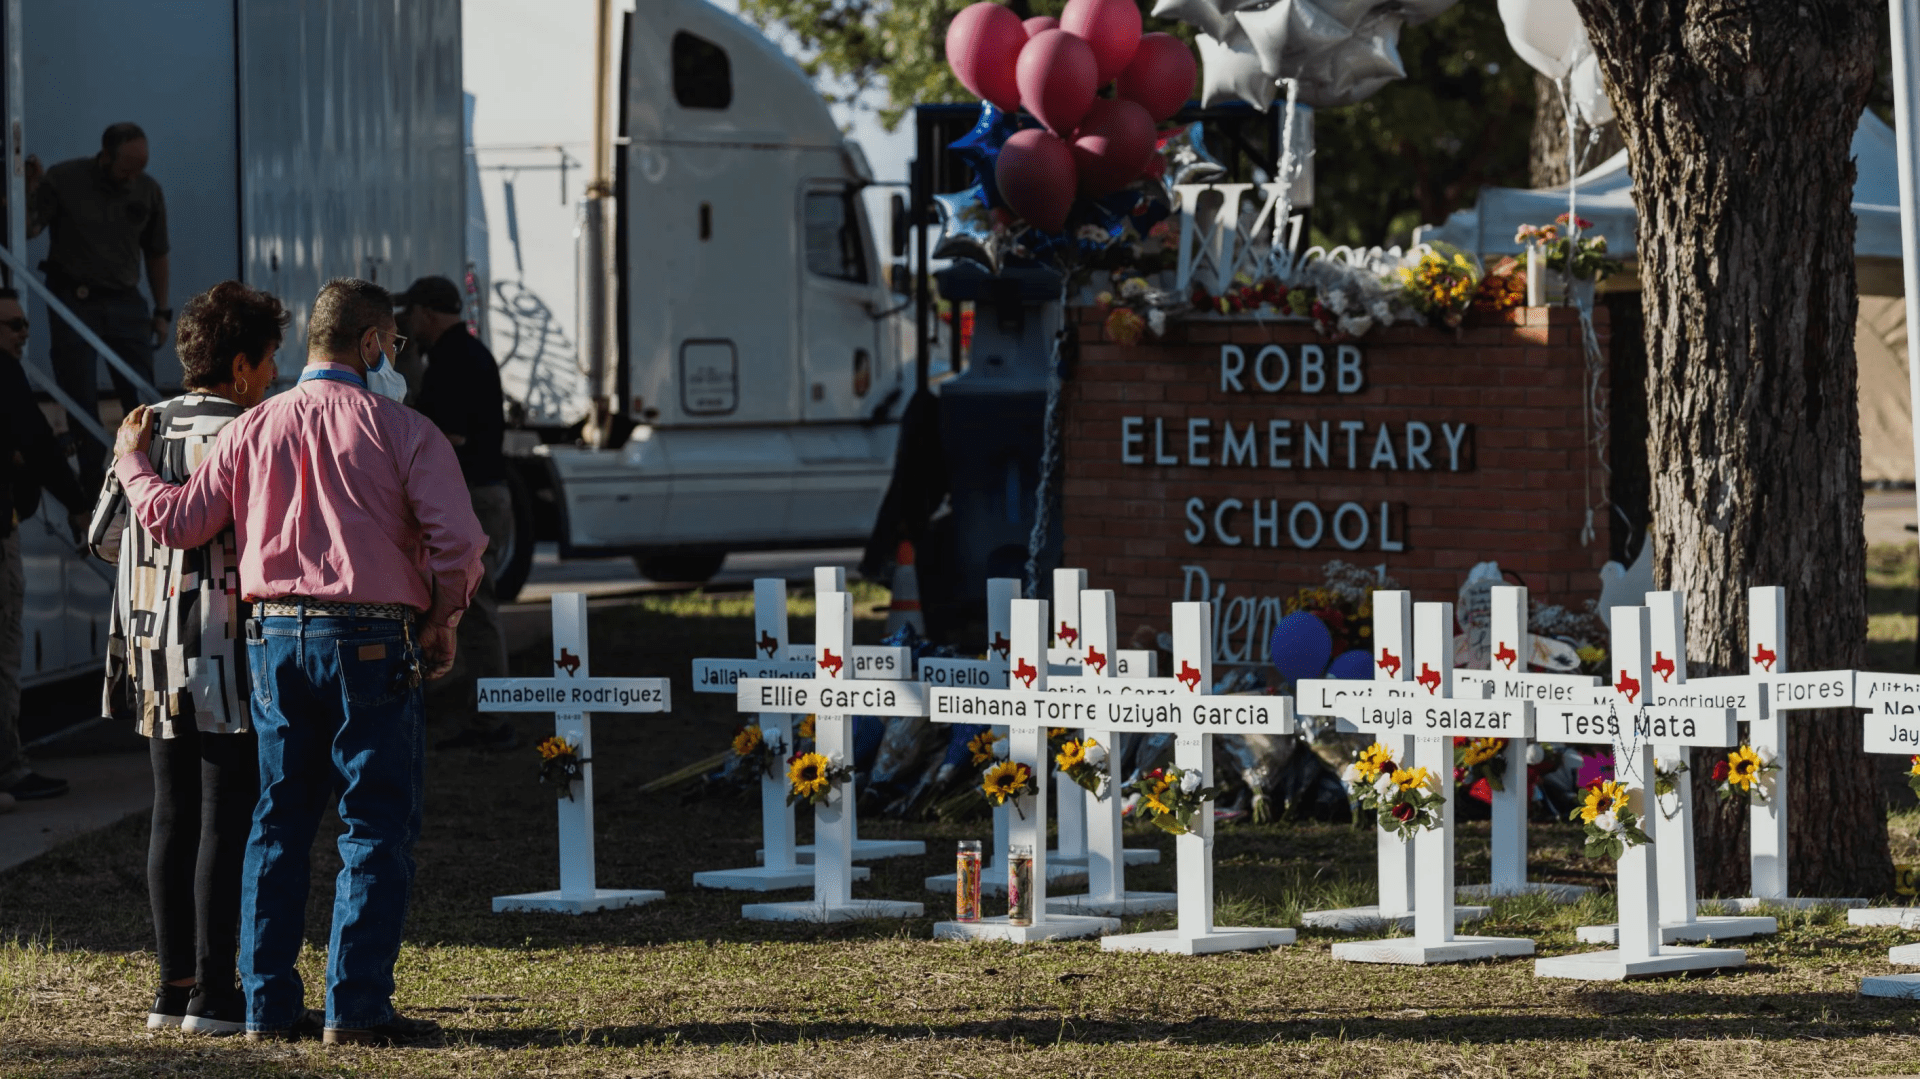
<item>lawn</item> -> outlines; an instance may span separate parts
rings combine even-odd
[[[1296,945],[1266,952],[1198,958],[1104,954],[1091,942],[1022,947],[931,942],[930,919],[823,927],[742,922],[738,905],[760,897],[693,890],[694,870],[751,864],[758,837],[757,802],[638,791],[642,784],[719,751],[735,723],[729,699],[690,693],[688,658],[745,654],[752,634],[750,596],[693,594],[594,609],[592,665],[597,674],[672,676],[677,707],[671,716],[606,717],[595,725],[599,873],[602,886],[665,888],[669,898],[643,908],[575,917],[489,914],[489,896],[554,887],[557,866],[551,789],[538,785],[533,753],[433,755],[416,897],[398,973],[400,1007],[446,1025],[445,1048],[328,1050],[147,1033],[141,1022],[155,976],[144,879],[146,822],[132,819],[0,876],[0,1076],[584,1076],[723,1075],[1026,1076],[1295,1075],[1615,1076],[1668,1073],[1719,1077],[1920,1073],[1920,1004],[1859,998],[1859,978],[1888,971],[1886,949],[1914,935],[1851,928],[1834,912],[1781,913],[1783,932],[1748,944],[1749,966],[1738,974],[1615,985],[1536,980],[1526,960],[1419,969],[1334,963],[1331,934],[1303,931]],[[1300,910],[1370,900],[1373,838],[1342,825],[1242,824],[1219,829],[1216,886],[1221,924],[1296,925]],[[1574,926],[1612,917],[1610,865],[1584,860],[1571,826],[1540,825],[1531,835],[1534,877],[1598,885],[1602,891],[1571,908],[1532,899],[1501,901],[1476,933],[1534,937],[1541,955],[1575,951]],[[927,839],[928,857],[881,862],[855,894],[921,900],[937,915],[948,900],[924,891],[920,879],[948,867],[955,838],[983,838],[985,824],[864,821],[862,835]],[[1876,551],[1871,650],[1880,669],[1912,669],[1916,559]],[[330,895],[315,894],[303,967],[316,1005]],[[1172,889],[1172,842],[1144,829],[1129,844],[1161,846],[1166,863],[1128,872],[1134,887]],[[1462,825],[1459,880],[1485,879],[1487,826]],[[1894,817],[1896,858],[1920,861],[1920,811]],[[877,591],[861,591],[862,639],[878,636]],[[326,842],[316,856],[316,881],[329,880],[339,862]],[[796,639],[811,639],[809,598],[794,603]],[[549,663],[542,648],[514,657],[530,675]],[[1162,915],[1129,920],[1128,930],[1171,926]],[[543,723],[520,721],[531,740]]]

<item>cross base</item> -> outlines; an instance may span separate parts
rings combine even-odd
[[[1621,981],[1629,978],[1654,976],[1698,970],[1737,968],[1745,965],[1745,952],[1739,949],[1699,948],[1671,948],[1650,957],[1628,957],[1618,950],[1582,953],[1536,959],[1535,976],[1589,980]]]
[[[1127,866],[1148,865],[1158,865],[1161,860],[1161,851],[1156,848],[1126,848],[1123,853],[1123,864]],[[1047,857],[1049,865],[1057,863],[1063,866],[1084,870],[1088,868],[1089,858],[1085,855],[1061,855],[1049,850]]]
[[[1848,921],[1849,925],[1866,927],[1879,926],[1909,929],[1920,929],[1920,907],[1871,907],[1849,910]]]
[[[1129,916],[1143,913],[1178,910],[1178,893],[1133,891],[1129,890],[1117,896],[1072,895],[1048,898],[1047,907],[1050,917],[1056,912],[1067,914],[1088,914],[1114,916]]]
[[[919,918],[925,911],[920,903],[880,900],[853,900],[848,903],[831,905],[812,901],[752,904],[742,905],[742,917],[748,920],[792,922],[831,923],[884,918]]]
[[[1302,925],[1311,928],[1330,929],[1345,932],[1370,932],[1392,927],[1411,932],[1415,925],[1415,915],[1411,912],[1396,914],[1389,913],[1383,914],[1377,906],[1364,906],[1302,913]],[[1456,926],[1488,917],[1491,913],[1491,907],[1455,904],[1454,917]]]
[[[1780,897],[1743,897],[1716,901],[1728,908],[1740,912],[1748,912],[1767,907],[1774,907],[1796,910],[1806,910],[1824,907],[1839,909],[1855,909],[1867,907],[1869,900],[1862,898]]]
[[[1734,940],[1778,933],[1776,918],[1757,916],[1699,916],[1685,922],[1661,923],[1661,938],[1663,944]],[[1617,924],[1578,926],[1575,937],[1582,943],[1614,945],[1617,941]]]
[[[758,866],[745,868],[698,872],[693,875],[693,881],[696,886],[719,890],[770,891],[813,886],[815,879],[814,869],[808,867],[779,869]],[[870,879],[871,870],[863,866],[851,867],[851,879],[857,881]]]
[[[616,890],[596,888],[590,892],[567,892],[558,890],[496,897],[492,900],[492,912],[545,912],[577,915],[602,910],[638,906],[664,898],[666,893],[656,890]]]
[[[1860,993],[1865,996],[1911,999],[1920,999],[1920,974],[1901,974],[1863,978]]]
[[[1545,895],[1560,903],[1571,903],[1594,891],[1592,887],[1555,882],[1526,881],[1515,884],[1481,884],[1456,886],[1456,895],[1472,899],[1485,899],[1523,895]]]
[[[1920,944],[1911,944],[1894,947],[1889,950],[1889,962],[1896,964],[1909,965],[1920,965]]]
[[[922,856],[926,853],[925,843],[920,841],[898,840],[856,839],[853,844],[851,857],[853,861],[867,861],[898,857]],[[802,865],[812,865],[815,857],[815,847],[812,843],[795,846],[795,862]],[[756,861],[764,863],[764,848],[755,852]]]
[[[1108,936],[1102,938],[1101,944],[1103,951],[1120,952],[1148,952],[1187,955],[1210,954],[1233,951],[1248,951],[1293,944],[1296,937],[1296,930],[1275,928],[1217,928],[1199,935],[1183,935],[1179,929]]]
[[[1057,915],[1050,912],[1046,916],[1026,926],[1011,925],[1005,915],[968,922],[953,921],[935,922],[932,936],[937,940],[988,940],[1028,943],[1058,939],[1073,939],[1097,936],[1119,929],[1121,923],[1117,918]]]
[[[1464,936],[1436,944],[1423,944],[1412,938],[1394,938],[1333,944],[1333,959],[1355,962],[1409,965],[1426,965],[1534,954],[1535,944],[1532,939],[1470,936]]]
[[[1047,881],[1050,890],[1057,885],[1064,888],[1088,886],[1089,877],[1086,869],[1057,865],[1049,858],[1046,868]],[[982,894],[1000,896],[1005,894],[1007,885],[1006,870],[987,866],[982,869],[981,888]],[[925,877],[925,886],[929,892],[953,895],[957,886],[957,875],[953,873]]]

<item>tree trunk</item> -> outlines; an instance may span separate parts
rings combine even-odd
[[[1576,0],[1601,61],[1632,163],[1648,358],[1649,455],[1656,581],[1686,594],[1690,662],[1699,673],[1746,672],[1746,588],[1778,584],[1787,589],[1791,663],[1800,670],[1856,667],[1863,657],[1866,626],[1864,548],[1853,332],[1856,306],[1850,141],[1873,81],[1876,35],[1887,9],[1868,0],[1810,0],[1790,10],[1712,0]],[[1803,895],[1876,895],[1891,889],[1886,827],[1858,712],[1797,712],[1788,723],[1791,888]],[[1695,767],[1701,894],[1746,895],[1745,813],[1720,813]]]
[[[1563,105],[1558,85],[1544,74],[1535,71],[1534,82],[1536,103],[1529,147],[1529,178],[1531,186],[1538,188],[1565,184],[1568,178],[1567,133]],[[1589,130],[1582,122],[1577,136],[1582,142],[1581,172],[1593,168],[1617,153],[1624,145],[1617,121],[1598,128],[1598,137],[1590,148],[1585,145],[1589,138]]]

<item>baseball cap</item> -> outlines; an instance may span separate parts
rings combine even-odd
[[[404,292],[393,297],[395,308],[408,308],[416,306],[447,314],[460,314],[463,309],[462,297],[458,288],[450,279],[442,276],[427,276],[417,280]]]

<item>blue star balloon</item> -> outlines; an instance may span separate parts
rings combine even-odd
[[[995,179],[995,168],[1001,148],[1008,138],[1023,127],[1016,115],[1009,115],[990,103],[982,103],[977,123],[967,134],[949,145],[951,150],[973,169],[977,183],[985,195],[987,207],[994,208],[1003,205]]]

